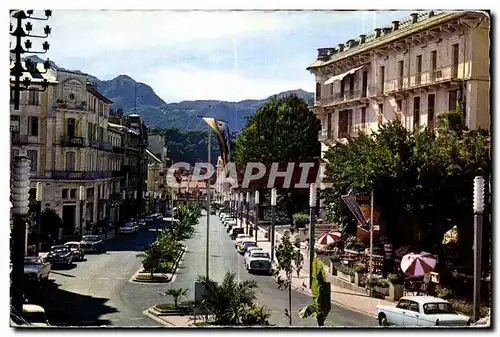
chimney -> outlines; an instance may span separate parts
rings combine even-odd
[[[399,21],[395,20],[397,21],[392,21],[392,31],[397,31],[399,28]]]
[[[332,48],[332,55],[333,55],[337,54],[338,50],[337,48]]]
[[[354,45],[354,41],[355,40],[351,39],[346,42],[346,43],[349,48],[352,48]]]
[[[365,43],[366,35],[363,34],[359,36],[360,40],[360,44],[361,44]]]
[[[391,28],[387,27],[385,27],[384,26],[383,31],[384,36],[390,33],[391,32]]]
[[[434,11],[430,11],[428,14],[428,18],[430,18],[434,16],[435,15]]]
[[[339,52],[342,52],[344,49],[344,44],[339,44],[338,47]]]
[[[381,29],[380,28],[376,28],[374,29],[375,35],[376,38],[380,37],[381,31]]]
[[[413,24],[417,23],[418,17],[418,13],[413,13],[411,14],[412,20],[412,24]]]

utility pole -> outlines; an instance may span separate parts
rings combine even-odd
[[[313,275],[312,271],[313,269],[313,264],[315,252],[315,209],[317,201],[317,188],[315,183],[311,183],[310,186],[309,203],[310,211],[309,218],[310,216],[309,223],[309,288],[312,289]]]
[[[370,236],[369,257],[369,272],[368,277],[370,288],[370,294],[372,289],[371,285],[371,281],[373,272],[373,244],[374,216],[374,189],[372,189],[371,194],[371,201],[370,218],[369,222],[370,228],[369,227],[370,232]]]
[[[255,207],[255,215],[254,219],[255,235],[255,241],[257,244],[258,240],[258,233],[259,215],[259,201],[260,203],[259,196],[259,192],[257,189],[255,192],[255,201],[254,199]]]
[[[482,231],[483,223],[484,201],[484,194],[485,182],[483,176],[476,176],[474,179],[473,202],[474,218],[474,277],[473,286],[474,290],[473,299],[473,322],[479,321],[480,317],[481,289],[482,275],[482,251],[483,235]]]
[[[271,243],[271,264],[274,260],[275,240],[275,229],[276,213],[277,193],[276,189],[274,187],[271,191],[271,210],[272,214],[271,225],[271,232],[269,236]]]
[[[252,235],[249,232],[249,214],[250,196],[250,192],[247,192],[246,195],[246,232],[248,235]]]
[[[209,238],[210,234],[210,206],[211,201],[210,190],[210,180],[211,176],[207,180],[207,185],[206,183],[207,191],[207,216],[206,239],[206,274],[207,280],[209,277],[209,248],[210,242]],[[208,164],[212,163],[211,162],[211,128],[209,125],[208,130]],[[210,104],[208,108],[209,110],[209,116],[210,114],[211,108]]]

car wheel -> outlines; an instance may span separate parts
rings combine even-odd
[[[383,326],[385,327],[389,325],[388,322],[387,318],[384,313],[380,314],[378,319],[379,323],[379,326]]]

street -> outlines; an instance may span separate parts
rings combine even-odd
[[[205,274],[205,246],[206,216],[202,216],[193,237],[186,241],[187,250],[173,282],[165,284],[146,284],[129,282],[131,276],[140,268],[141,259],[136,256],[143,246],[153,241],[156,235],[155,229],[142,230],[134,234],[120,236],[105,243],[106,253],[99,255],[87,255],[85,262],[77,262],[75,267],[68,270],[53,270],[50,277],[52,281],[37,295],[45,303],[57,303],[57,306],[47,307],[47,312],[51,325],[71,325],[94,326],[108,325],[118,327],[161,326],[161,324],[141,314],[145,309],[162,302],[172,302],[171,298],[159,296],[169,288],[182,288],[189,289],[187,299],[194,300],[194,282],[198,276]],[[227,271],[235,271],[239,280],[256,278],[259,288],[257,292],[258,302],[265,305],[272,310],[271,324],[278,326],[289,326],[283,310],[288,307],[288,292],[279,290],[272,276],[248,274],[243,265],[243,257],[237,253],[232,241],[217,216],[212,215],[210,234],[210,277],[220,282]],[[326,323],[329,326],[372,326],[377,325],[374,318],[333,305]],[[309,326],[318,326],[313,318],[301,319],[297,313],[300,308],[311,303],[311,297],[298,291],[292,291],[292,325]]]

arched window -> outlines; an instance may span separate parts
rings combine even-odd
[[[66,152],[66,171],[76,171],[76,165],[75,152]]]

